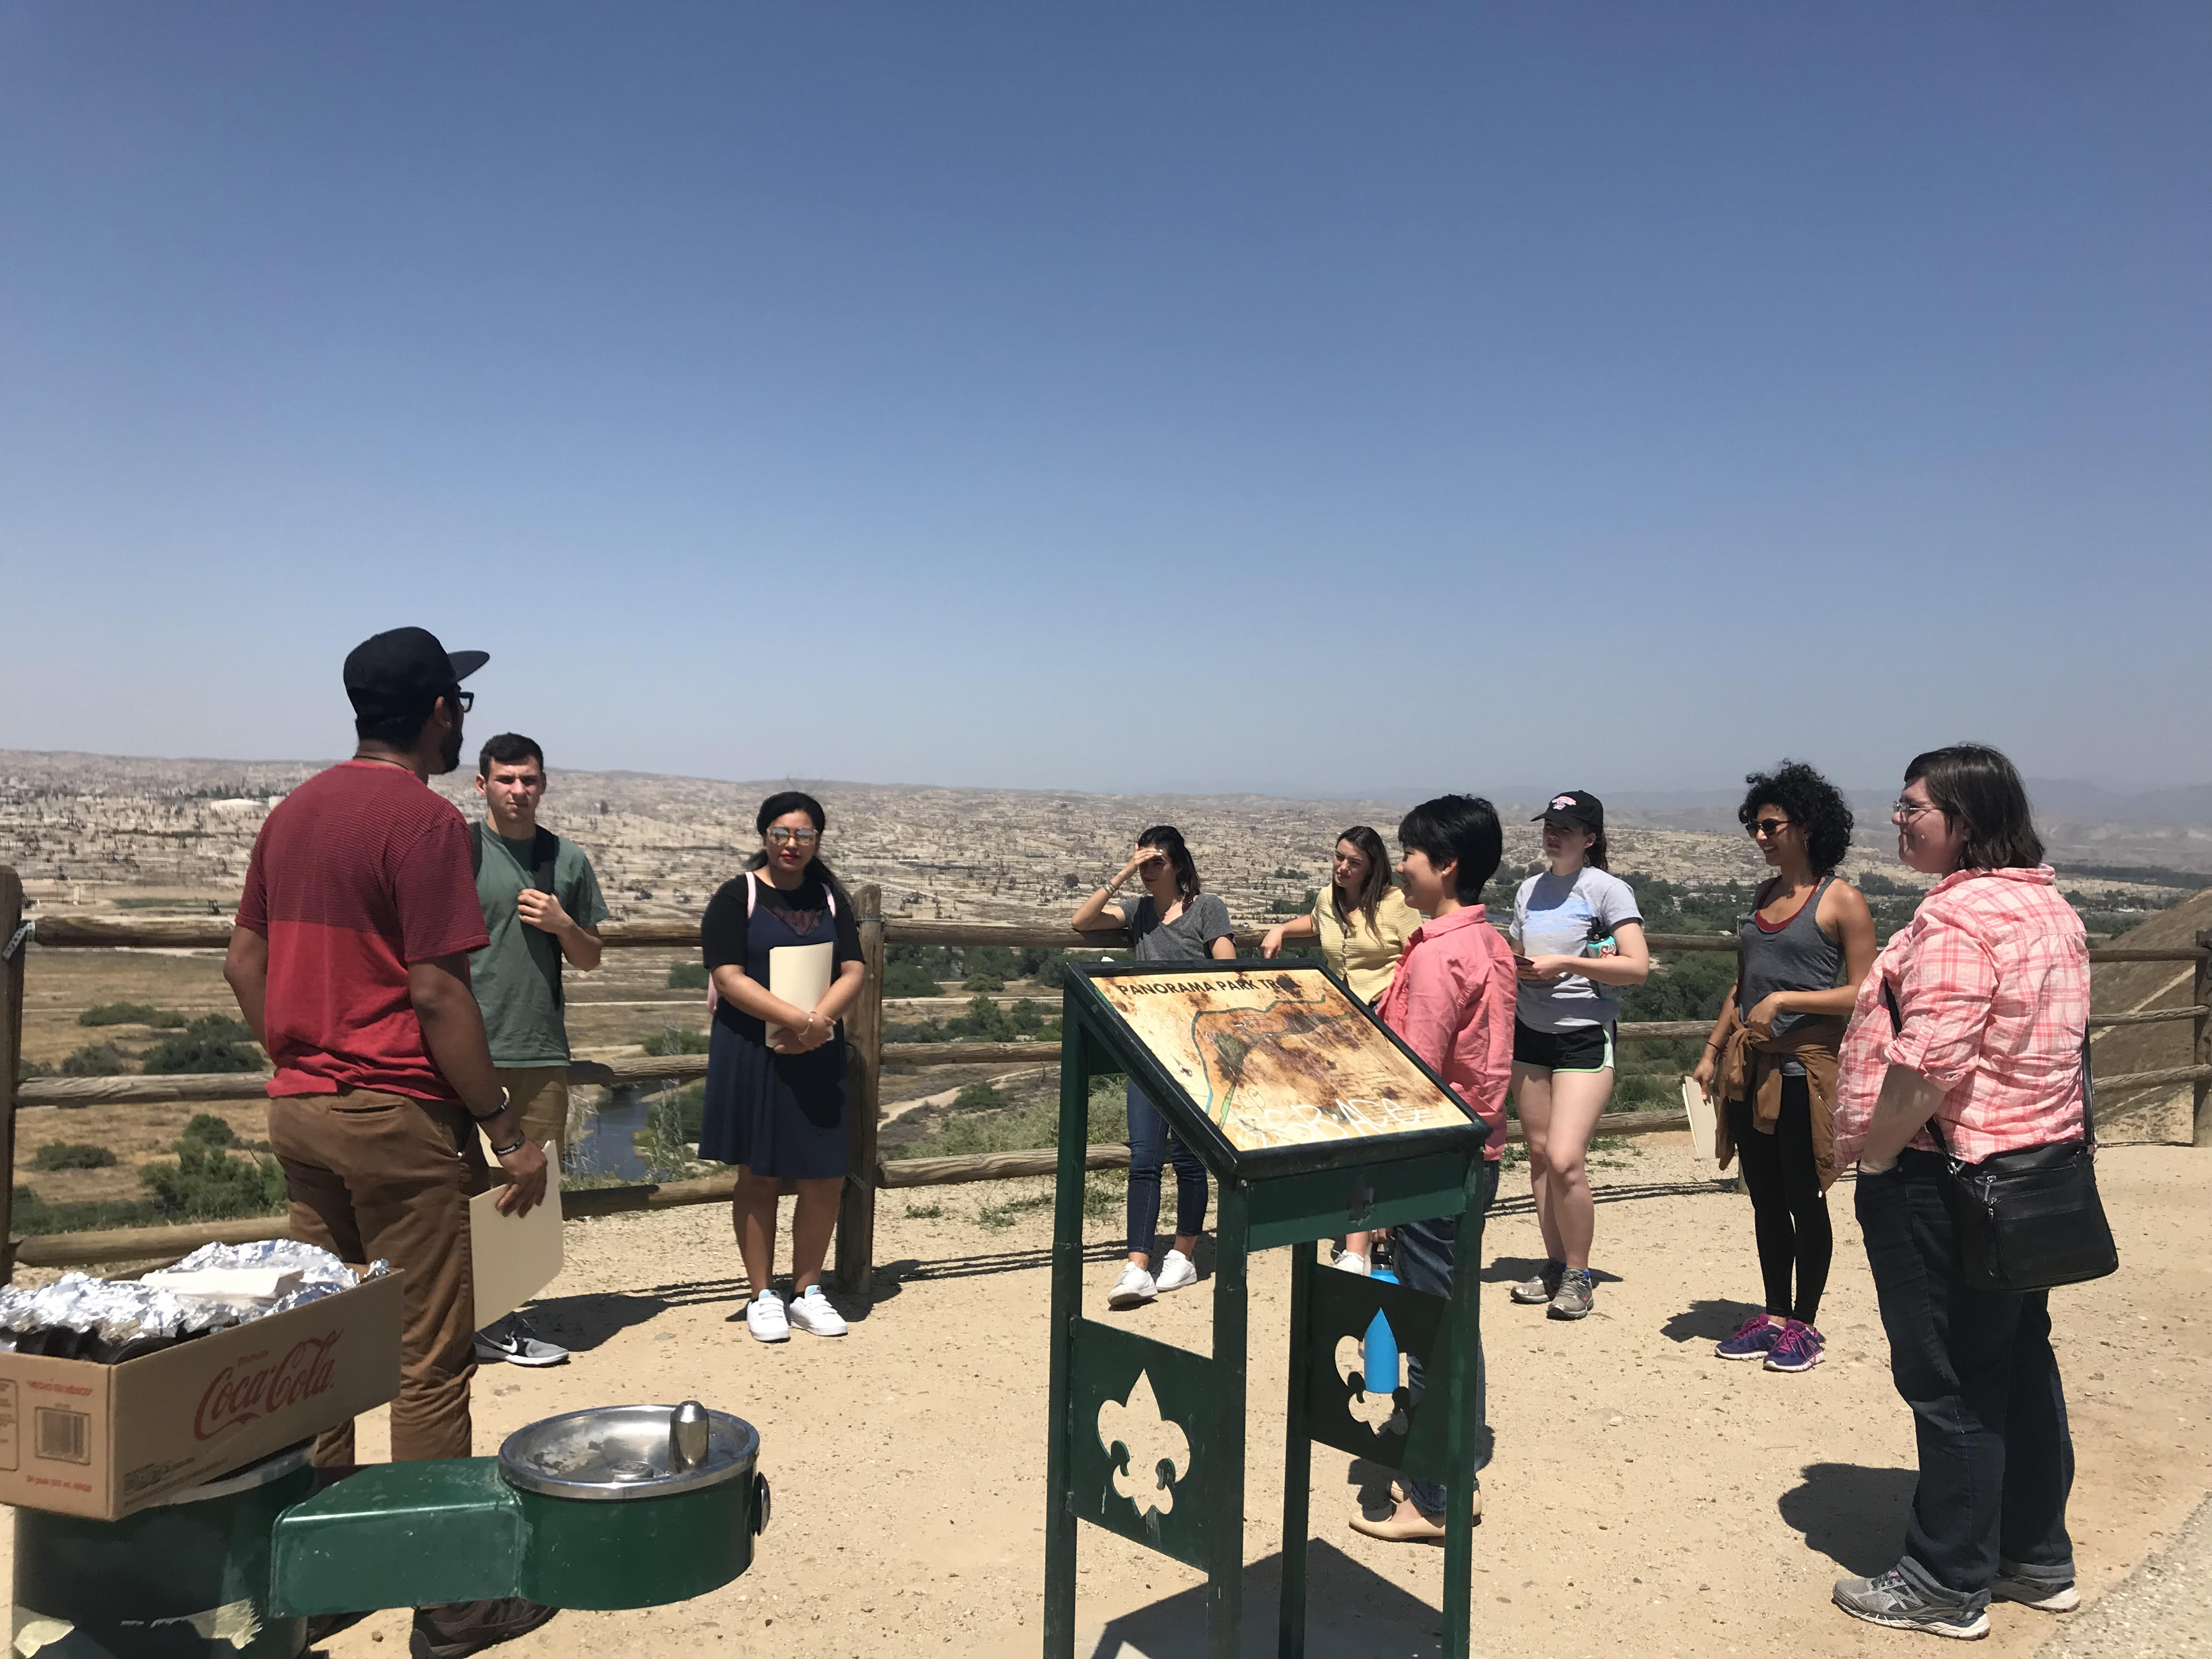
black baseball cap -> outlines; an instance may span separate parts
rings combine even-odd
[[[481,651],[447,652],[435,635],[422,628],[405,627],[382,632],[363,641],[349,654],[343,666],[343,686],[357,716],[363,720],[383,720],[428,714],[434,702],[487,663],[489,653]]]
[[[1567,791],[1553,797],[1543,811],[1532,820],[1582,828],[1601,833],[1604,827],[1602,805],[1597,799],[1585,791]]]

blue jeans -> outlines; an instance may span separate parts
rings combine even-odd
[[[1127,1115],[1131,1157],[1127,1199],[1128,1251],[1152,1255],[1161,1200],[1163,1166],[1171,1156],[1176,1173],[1178,1236],[1195,1236],[1202,1228],[1209,1199],[1204,1164],[1170,1128],[1163,1114],[1133,1082],[1127,1091]]]
[[[1959,1275],[1954,1229],[1945,1198],[1945,1160],[1936,1153],[1907,1149],[1892,1170],[1858,1178],[1854,1199],[1891,1352],[1894,1385],[1914,1414],[1920,1470],[1899,1570],[1923,1595],[1945,1606],[1979,1612],[1997,1571],[2057,1587],[2074,1579],[2074,1562],[2064,1515],[2075,1463],[2059,1373],[2051,1345],[2048,1292],[2000,1293],[1968,1288]]]
[[[1395,1269],[1400,1283],[1408,1288],[1438,1296],[1449,1296],[1459,1238],[1460,1218],[1454,1217],[1401,1225],[1392,1233]],[[1477,1473],[1492,1461],[1495,1439],[1486,1422],[1486,1381],[1484,1358],[1478,1332],[1470,1402]],[[1480,1170],[1472,1234],[1468,1239],[1470,1273],[1480,1272],[1482,1228],[1498,1185],[1500,1164],[1485,1158]],[[1440,1516],[1447,1510],[1446,1488],[1443,1484],[1407,1477],[1402,1482],[1408,1498],[1427,1516]],[[1424,1394],[1424,1368],[1419,1358],[1408,1355],[1407,1370],[1409,1401],[1418,1406]]]

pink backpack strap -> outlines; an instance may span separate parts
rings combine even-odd
[[[745,873],[747,918],[749,924],[753,916],[757,896],[754,875],[749,871]],[[719,1005],[719,993],[709,975],[708,1008],[711,1018]]]

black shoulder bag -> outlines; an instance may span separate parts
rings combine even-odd
[[[2108,1276],[2118,1267],[2116,1247],[2094,1181],[2094,1085],[2086,1028],[2081,1057],[2084,1138],[1996,1154],[1973,1164],[1951,1155],[1937,1115],[1926,1125],[1948,1158],[1946,1195],[1956,1236],[1960,1273],[1970,1288],[2019,1294]],[[1895,992],[1885,980],[1882,991],[1895,1030],[1901,1030],[1901,1016]]]
[[[559,847],[559,838],[541,825],[535,829],[532,850],[532,886],[550,895],[556,893],[555,874]],[[475,821],[470,824],[472,877],[480,877],[483,854],[484,823]],[[562,954],[556,945],[551,988],[556,1011],[564,1009],[565,1000],[562,982]]]

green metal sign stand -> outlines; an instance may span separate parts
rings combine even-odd
[[[1206,1572],[1209,1659],[1235,1659],[1241,1648],[1249,1262],[1253,1249],[1293,1246],[1279,1655],[1304,1656],[1311,1441],[1442,1482],[1448,1490],[1443,1622],[1447,1659],[1469,1655],[1475,1435],[1470,1416],[1479,1319],[1474,1263],[1462,1264],[1449,1298],[1317,1267],[1312,1243],[1347,1231],[1458,1215],[1463,1238],[1480,1237],[1479,1180],[1486,1131],[1442,1083],[1324,969],[1243,963],[1068,964],[1064,999],[1053,1282],[1043,1656],[1073,1659],[1078,1523],[1085,1520]],[[1163,1112],[1179,1138],[1204,1160],[1218,1190],[1211,1358],[1082,1316],[1085,1157],[1091,1079],[1125,1072]],[[1302,1066],[1326,1094],[1329,1066],[1358,1063],[1364,1054],[1411,1084],[1422,1110],[1395,1115],[1415,1127],[1377,1130],[1369,1101],[1291,1099]],[[1340,1362],[1380,1314],[1404,1353],[1424,1360],[1425,1396],[1369,1401],[1358,1366]],[[1152,1017],[1138,1030],[1111,981],[1138,975],[1159,1009],[1198,1008],[1186,1024]],[[1249,1126],[1261,1120],[1292,1127],[1256,1138]]]

